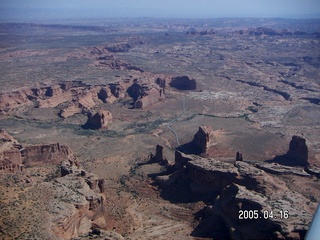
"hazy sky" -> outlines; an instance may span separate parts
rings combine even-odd
[[[0,18],[5,20],[12,19],[19,17],[28,19],[45,17],[50,18],[54,18],[97,17],[161,17],[192,18],[243,17],[272,17],[295,18],[301,18],[320,17],[320,0],[0,0]]]

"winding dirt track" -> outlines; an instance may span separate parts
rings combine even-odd
[[[178,121],[180,117],[184,114],[186,110],[185,97],[183,97],[182,100],[182,110],[180,114],[174,119],[170,121],[167,125],[170,131],[175,135],[176,141],[178,145],[178,147],[182,145],[180,143],[179,141],[179,137],[175,130],[170,126],[173,124],[173,123]]]

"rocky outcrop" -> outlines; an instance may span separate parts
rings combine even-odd
[[[106,129],[109,122],[110,123],[112,120],[112,115],[109,111],[103,110],[100,111],[94,114],[90,113],[87,114],[87,121],[83,126],[83,128],[88,129],[92,129],[96,130],[101,129]]]
[[[7,114],[9,114],[13,111],[18,110],[25,111],[24,106],[32,106],[38,108],[54,108],[58,109],[58,116],[62,118],[67,118],[77,114],[85,114],[87,113],[101,103],[101,102],[111,104],[116,100],[125,98],[129,95],[134,100],[133,107],[136,108],[143,108],[162,100],[165,98],[165,91],[164,87],[158,86],[153,82],[145,80],[141,83],[137,80],[129,79],[104,85],[87,85],[79,81],[63,82],[49,86],[36,88],[26,88],[13,92],[0,94],[0,112]]]
[[[308,165],[308,148],[306,144],[306,139],[303,138],[298,136],[293,136],[291,142],[290,140],[289,151],[287,152],[287,156],[293,164],[294,165],[304,166]]]
[[[143,108],[152,105],[165,98],[166,85],[170,81],[170,86],[180,90],[189,90],[196,89],[196,81],[186,76],[180,77],[173,77],[171,80],[169,76],[163,75],[157,75],[156,80],[148,80],[150,77],[154,79],[154,75],[150,76],[146,73],[146,77],[140,80],[128,78],[114,83],[110,83],[103,85],[88,85],[78,80],[72,81],[67,81],[56,84],[34,88],[24,88],[13,92],[0,94],[0,112],[8,114],[16,110],[25,111],[24,106],[32,106],[38,108],[54,108],[58,109],[58,116],[65,119],[76,114],[85,114],[92,109],[102,103],[100,102],[111,104],[116,100],[125,98],[129,95],[133,100],[132,108]],[[140,71],[140,69],[131,68]]]
[[[69,239],[89,234],[94,229],[98,230],[105,227],[104,206],[106,200],[104,194],[106,188],[104,180],[89,172],[80,167],[79,163],[74,159],[71,149],[66,146],[55,144],[28,146],[20,145],[17,141],[4,131],[0,130],[0,173],[7,174],[1,179],[8,179],[8,186],[20,186],[22,190],[27,185],[31,195],[23,200],[30,204],[34,204],[35,208],[32,209],[32,213],[24,213],[25,208],[15,208],[19,215],[29,214],[38,219],[40,214],[45,214],[39,223],[43,228],[40,232],[52,239]],[[44,165],[60,162],[60,174],[54,171],[57,168],[46,168],[46,178],[37,174],[30,176],[30,172],[38,173],[39,167]],[[8,164],[15,164],[22,167],[29,166],[20,173],[8,176],[7,173],[13,173],[12,169],[8,170]],[[14,227],[22,222],[17,217],[12,219],[10,226]],[[4,170],[2,167],[4,161],[7,165]],[[111,234],[117,236],[121,239],[121,235]],[[105,236],[101,232],[100,236]],[[11,239],[12,235],[7,236]]]
[[[209,35],[213,36],[211,35],[215,35],[215,33],[213,29],[205,30],[198,31],[194,28],[190,28],[186,33],[186,35],[197,35],[202,36]]]
[[[98,97],[102,102],[107,103],[108,98],[111,98],[109,97],[113,94],[111,94],[111,90],[108,88],[103,87],[103,89],[102,87],[98,93]]]
[[[62,89],[60,85],[52,85],[54,86],[47,87],[46,91],[45,92],[45,96],[50,97],[57,96],[55,95],[60,95],[62,93]]]
[[[164,89],[153,86],[149,86],[148,84],[141,84],[137,82],[134,82],[127,90],[128,95],[133,99],[133,108],[143,108],[153,104],[160,101],[165,98]]]
[[[204,159],[199,157],[195,157],[192,161],[188,161],[185,166],[187,170],[187,177],[189,180],[190,188],[193,193],[205,193],[209,194],[214,191],[221,191],[225,187],[230,184],[236,181],[239,174],[237,168],[231,164],[218,161],[216,161],[213,159]]]
[[[58,114],[59,117],[65,119],[72,116],[76,114],[83,114],[88,111],[87,108],[80,103],[71,103],[65,108],[60,110]]]
[[[125,97],[125,91],[126,93],[125,87],[118,82],[119,83],[113,83],[109,84],[110,89],[112,94],[117,98],[121,98]]]
[[[305,167],[304,170],[308,173],[317,177],[318,178],[320,178],[320,170],[319,166],[315,165],[311,166],[309,165]]]
[[[52,217],[53,224],[52,229],[53,233],[58,237],[61,237],[65,239],[87,234],[90,232],[93,227],[97,229],[101,228],[101,221],[103,224],[104,220],[103,214],[105,198],[102,194],[105,188],[103,179],[99,179],[96,175],[90,173],[81,168],[76,161],[69,160],[61,162],[61,171],[62,177],[55,179],[53,183],[48,183],[48,188],[51,184],[54,190],[55,196],[60,201],[52,201],[49,205],[49,210],[54,209],[55,213]],[[65,194],[66,190],[69,194]]]
[[[288,191],[285,193],[275,194],[275,196],[266,196],[249,190],[243,186],[232,184],[223,189],[223,190],[215,202],[212,208],[212,214],[217,214],[234,230],[230,232],[232,239],[303,239],[308,226],[305,221],[309,222],[312,218],[312,215],[303,206],[306,200],[302,195]],[[240,216],[241,212],[249,212],[253,213],[256,212],[256,216],[252,218]]]
[[[163,147],[161,145],[157,145],[156,148],[156,153],[155,155],[151,154],[148,163],[159,163],[159,164],[164,166],[168,165],[168,160],[163,157]]]
[[[119,44],[111,46],[106,46],[106,48],[108,51],[117,53],[118,52],[128,52],[132,47],[132,45],[128,43],[123,43],[125,44]]]
[[[165,97],[165,96],[162,89],[152,88],[144,92],[141,97],[134,102],[133,107],[136,108],[144,108],[154,104],[164,99]]]
[[[197,87],[196,81],[195,79],[191,79],[187,76],[177,76],[179,77],[174,77],[171,79],[170,86],[171,87],[175,88],[179,90],[195,90]]]
[[[6,132],[4,130],[0,130],[0,173],[14,173],[18,171],[22,171],[23,167],[21,155],[19,150],[21,147],[18,143],[18,141],[16,140]]]
[[[138,100],[139,98],[143,97],[144,93],[148,90],[148,86],[143,84],[138,84],[140,83],[136,82],[132,84],[127,90],[128,95],[132,98],[134,102]]]
[[[68,102],[72,107],[77,106],[79,109],[84,108],[92,108],[96,103],[97,97],[92,93],[96,90],[84,84],[80,81],[76,81],[72,82],[63,82],[59,84],[55,84],[50,86],[35,88],[26,88],[10,93],[4,93],[0,95],[0,110],[9,113],[13,110],[29,105],[40,108],[52,108],[56,107],[61,104]],[[66,107],[70,107],[67,104]],[[77,105],[80,103],[82,105]]]
[[[310,177],[310,174],[305,170],[299,167],[294,167],[282,165],[275,163],[258,163],[254,165],[256,166],[256,167],[265,171],[266,172],[277,175],[290,175],[294,174],[294,175],[306,177]]]
[[[41,165],[49,163],[59,163],[63,160],[69,159],[73,159],[74,158],[72,150],[68,146],[64,145],[60,145],[58,142],[54,144],[35,145],[31,146],[25,146],[20,150],[22,161],[22,163],[26,166],[30,167],[31,166]]]
[[[79,176],[83,178],[90,189],[98,193],[104,193],[105,191],[105,184],[104,179],[100,179],[95,175],[84,170],[76,160],[72,160],[68,159],[70,160],[65,160],[61,162],[60,167],[61,176],[63,177],[72,174]]]
[[[210,142],[210,136],[212,132],[212,128],[209,126],[202,126],[200,127],[199,127],[198,131],[195,135],[193,140],[192,143],[195,147],[198,152],[202,155],[206,155]]]
[[[304,35],[308,34],[306,32],[298,31],[289,31],[285,29],[279,30],[277,30],[265,27],[259,27],[255,28],[252,28],[243,30],[239,30],[232,33],[235,35],[244,35],[261,36],[265,35],[266,36],[290,36],[294,35],[297,36]]]
[[[24,167],[28,167],[47,164],[56,164],[68,159],[72,160],[74,157],[72,150],[68,146],[57,143],[52,144],[32,145],[20,145],[17,140],[13,139],[9,134],[2,130],[0,130],[0,172],[8,172],[13,173],[17,171],[22,171]]]
[[[289,145],[289,149],[287,153],[283,155],[277,156],[273,159],[266,162],[274,162],[282,165],[293,166],[300,166],[304,167],[309,165],[308,158],[308,148],[306,144],[306,139],[303,138],[298,136],[293,136],[291,140]]]
[[[207,201],[211,198],[212,203],[206,206],[204,210],[206,213],[202,217],[198,230],[195,228],[195,235],[201,228],[202,233],[206,233],[201,237],[214,237],[210,223],[212,223],[218,219],[223,222],[223,227],[225,232],[220,234],[229,238],[238,240],[247,239],[302,239],[312,218],[312,214],[309,207],[304,204],[309,200],[300,194],[289,189],[285,182],[271,175],[249,163],[240,161],[234,163],[228,162],[223,162],[210,158],[204,158],[194,155],[187,155],[177,151],[174,167],[178,170],[168,175],[161,175],[155,179],[163,189],[173,188],[178,193],[177,186],[184,186],[188,184],[189,195],[201,196]],[[210,225],[208,230],[203,228]],[[182,179],[185,183],[181,185]],[[246,212],[244,216],[241,212]],[[213,195],[217,197],[212,199]]]
[[[102,59],[99,56],[98,66],[104,68],[109,68],[115,70],[134,70],[139,72],[142,73],[145,71],[141,68],[122,61],[118,59],[113,59],[113,56],[112,58],[106,57]]]
[[[31,105],[32,103],[31,99],[33,98],[29,96],[35,95],[35,97],[37,93],[30,89],[22,89],[20,90],[8,93],[4,93],[0,94],[0,110],[6,112],[12,109],[20,107],[27,105]]]

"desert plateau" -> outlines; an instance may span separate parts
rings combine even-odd
[[[72,20],[58,23],[42,22],[0,22],[0,239],[78,240],[97,239],[127,240],[150,239],[176,240],[185,239],[232,239],[236,240],[259,239],[304,240],[320,199],[320,19],[247,18],[179,19],[133,18],[134,19]]]

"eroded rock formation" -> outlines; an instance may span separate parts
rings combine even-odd
[[[127,90],[128,95],[133,99],[133,108],[143,108],[153,104],[165,98],[165,94],[163,88],[160,88],[155,86],[151,86],[147,84],[135,82],[130,86]]]
[[[9,134],[2,130],[0,130],[1,143],[0,144],[0,172],[10,172],[21,171],[25,167],[47,164],[55,164],[59,163],[63,160],[74,159],[74,156],[72,151],[68,146],[57,143],[52,144],[32,145],[22,145],[18,143],[18,141],[11,137]]]
[[[90,173],[81,168],[78,162],[72,160],[62,161],[60,168],[62,177],[58,178],[47,187],[53,187],[56,198],[60,198],[60,201],[67,201],[63,206],[58,207],[59,202],[55,201],[51,202],[49,208],[55,209],[55,214],[53,214],[53,221],[52,231],[57,237],[70,238],[89,233],[93,226],[98,229],[103,221],[103,215],[105,198],[102,194],[105,188],[103,179],[99,179],[96,175]],[[64,191],[68,191],[68,196],[63,195]]]
[[[295,165],[304,166],[308,165],[308,148],[306,144],[306,139],[303,138],[298,136],[293,136],[291,142],[290,140],[289,151],[287,152],[287,156],[294,164]]]
[[[193,140],[192,143],[195,147],[198,152],[199,150],[199,154],[206,155],[210,142],[210,136],[212,133],[212,128],[209,126],[203,126],[199,127],[198,131],[195,135]]]
[[[25,166],[30,166],[41,165],[47,163],[58,163],[66,159],[72,159],[74,158],[72,150],[67,146],[65,145],[60,145],[59,143],[56,143],[52,144],[35,145],[31,146],[25,146],[20,150],[21,154],[22,162]]]
[[[186,35],[198,35],[202,36],[207,35],[215,35],[215,33],[213,29],[205,30],[198,31],[194,28],[190,28],[186,33]]]
[[[228,230],[221,235],[236,239],[299,239],[305,234],[312,217],[309,207],[304,205],[308,200],[302,195],[289,189],[285,182],[271,175],[249,163],[240,161],[234,163],[228,162],[223,162],[210,158],[204,158],[194,155],[187,155],[180,152],[176,152],[176,157],[174,166],[177,170],[170,174],[157,177],[156,180],[163,189],[174,188],[175,193],[179,191],[177,186],[184,186],[188,184],[189,196],[201,196],[208,201],[212,201],[212,203],[206,206],[202,221],[199,226],[195,233],[201,229],[202,233],[201,237],[215,237],[214,233],[209,229],[203,227],[211,225],[218,219],[223,222],[223,226]],[[240,217],[241,211],[248,211],[256,212],[256,218],[251,219]],[[271,213],[276,218],[270,217]],[[180,181],[185,181],[182,185]],[[284,218],[284,213],[288,214]]]
[[[309,165],[308,158],[308,148],[306,144],[306,139],[303,138],[298,136],[293,136],[291,140],[289,145],[289,149],[287,153],[283,155],[277,156],[272,160],[268,161],[271,162],[275,162],[283,165],[292,166],[302,166],[304,167]]]
[[[195,79],[191,79],[187,76],[178,76],[180,77],[175,77],[171,79],[170,86],[171,87],[175,88],[179,90],[195,90],[197,87],[196,81]]]
[[[103,110],[102,110],[94,114],[91,113],[91,112],[87,114],[87,121],[83,126],[84,128],[89,129],[106,129],[109,122],[110,123],[112,120],[112,115],[109,111]]]
[[[136,108],[142,108],[153,104],[164,99],[165,97],[165,92],[164,87],[159,86],[154,83],[153,80],[148,81],[147,79],[141,81],[130,79],[125,79],[125,80],[103,85],[87,85],[79,81],[63,82],[49,86],[34,88],[25,88],[12,92],[0,94],[0,113],[9,114],[15,111],[25,111],[25,107],[48,108],[55,108],[60,109],[58,116],[62,118],[67,118],[77,114],[85,114],[100,104],[105,103],[111,104],[117,100],[125,98],[129,95],[134,100],[133,107]]]
[[[119,44],[111,46],[106,46],[106,49],[111,52],[125,52],[129,51],[132,47],[133,46],[129,43],[125,43],[123,44]]]
[[[21,171],[23,168],[22,160],[21,156],[20,151],[21,146],[19,145],[17,140],[16,140],[6,132],[4,130],[0,130],[0,173],[2,172],[6,172],[13,173],[17,171]]]
[[[149,163],[159,163],[161,165],[168,165],[168,160],[163,157],[163,147],[161,145],[157,145],[156,147],[156,151],[155,155],[151,154],[150,157],[148,164]]]
[[[68,146],[58,144],[53,144],[26,146],[21,145],[5,131],[0,130],[0,172],[9,178],[11,176],[17,179],[15,184],[27,184],[29,190],[42,196],[37,201],[42,201],[45,206],[46,217],[42,223],[44,230],[47,226],[51,231],[45,233],[52,239],[68,239],[85,235],[91,232],[93,228],[98,229],[104,227],[105,219],[103,214],[105,199],[104,194],[106,186],[104,180],[99,178],[95,175],[83,169],[73,156],[72,151]],[[36,171],[44,166],[53,166],[60,163],[60,173],[49,172],[45,181],[41,177],[35,176],[30,176],[30,171]],[[12,173],[20,171],[19,174],[12,175]],[[36,209],[31,210],[36,212]],[[31,199],[24,199],[28,201]]]
[[[285,29],[280,30],[276,30],[271,28],[263,27],[259,27],[255,28],[252,28],[243,30],[239,30],[232,33],[235,35],[243,35],[262,36],[264,35],[269,36],[289,36],[294,35],[298,36],[300,35],[304,35],[308,34],[306,32],[298,31],[289,31]]]

